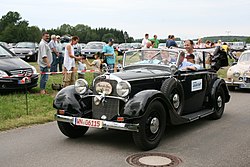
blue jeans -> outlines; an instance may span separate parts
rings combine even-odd
[[[108,65],[109,73],[114,73],[114,64],[108,64],[107,67]]]
[[[40,81],[40,88],[41,90],[45,90],[46,86],[46,82],[47,82],[49,76],[47,75],[49,74],[41,74]],[[40,72],[48,72],[48,70],[49,72],[48,67],[41,67],[40,65]]]
[[[59,71],[62,72],[63,68],[64,57],[63,56],[61,52],[59,55],[58,61],[59,65]]]
[[[57,72],[58,59],[57,55],[53,52],[52,51],[52,56],[53,60],[51,66],[51,70],[49,71],[53,72]]]

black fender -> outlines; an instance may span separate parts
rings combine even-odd
[[[124,107],[124,114],[129,116],[132,118],[140,118],[144,115],[147,108],[150,103],[155,100],[159,100],[163,105],[165,109],[167,117],[167,120],[169,124],[180,124],[188,122],[188,121],[180,116],[175,112],[174,108],[170,102],[164,95],[161,91],[155,90],[144,90],[134,95],[134,97],[127,102]]]
[[[53,107],[57,109],[63,110],[65,111],[65,115],[77,116],[81,116],[84,114],[84,110],[85,111],[92,108],[91,98],[90,96],[82,97],[75,91],[74,85],[70,85],[60,90],[56,96],[53,103]],[[92,91],[91,90],[87,90],[89,91],[85,93],[87,94],[92,94]]]
[[[222,87],[224,91],[225,95],[225,103],[229,102],[230,98],[229,90],[228,89],[224,80],[224,79],[217,78],[214,82],[211,90],[211,100],[213,101],[217,101],[213,98],[215,98],[216,91],[217,91],[219,87]]]

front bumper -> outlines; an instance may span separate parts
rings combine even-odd
[[[241,81],[236,81],[233,80],[229,81],[225,81],[227,86],[233,86],[241,88],[250,88],[250,83],[248,83]]]
[[[87,120],[100,121],[102,122],[102,124],[101,128],[108,129],[113,129],[129,131],[133,131],[138,132],[139,130],[138,131],[139,124],[125,123],[121,123],[112,121],[98,120],[93,119],[89,119]],[[84,126],[91,127],[86,125],[81,125],[77,124],[77,119],[85,119],[83,118],[77,117],[67,116],[56,114],[55,115],[55,120],[62,122],[65,122],[70,123],[74,125],[80,126]]]
[[[30,83],[20,84],[19,85],[19,81],[23,78],[19,77],[9,78],[0,78],[0,90],[16,90],[25,89],[27,86],[28,90],[30,88],[36,87],[38,82],[38,76],[37,74],[33,74],[30,78]]]

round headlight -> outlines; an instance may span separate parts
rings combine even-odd
[[[125,81],[122,81],[118,82],[118,83],[116,87],[116,91],[119,96],[124,97],[128,95],[130,93],[131,89],[131,84],[130,86],[129,82]]]
[[[88,82],[84,79],[78,79],[75,83],[75,88],[76,92],[80,94],[84,94],[88,89]]]
[[[240,73],[237,71],[233,73],[233,76],[237,78],[240,76]]]
[[[9,75],[7,73],[1,70],[0,71],[0,77],[7,77]]]
[[[37,74],[37,70],[36,69],[34,66],[31,66],[32,70],[33,70],[33,74]]]

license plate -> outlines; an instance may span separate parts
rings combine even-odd
[[[19,55],[19,58],[25,58],[25,55]]]
[[[31,83],[31,79],[30,78],[26,78],[24,81],[24,79],[20,80],[18,80],[18,84],[23,85],[21,84],[26,84]]]
[[[103,121],[101,120],[90,119],[84,118],[75,118],[74,120],[74,124],[78,126],[84,126],[98,128],[102,128],[103,124]]]

